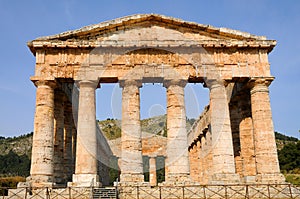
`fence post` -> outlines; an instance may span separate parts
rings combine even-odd
[[[271,199],[270,192],[270,185],[268,183],[267,187],[268,193],[268,198]]]
[[[249,199],[249,191],[248,186],[250,185],[246,185],[246,196],[244,196],[248,199]]]
[[[227,189],[227,185],[224,185],[225,191],[225,198],[227,199],[228,197]]]
[[[204,199],[206,199],[206,196],[205,185],[203,187]]]
[[[137,199],[139,199],[139,186],[137,186]]]
[[[49,191],[47,186],[46,188],[46,199],[50,199],[49,195]]]
[[[68,193],[69,199],[71,199],[71,187],[68,187]]]
[[[25,194],[24,199],[27,199],[27,186],[25,189]]]
[[[182,190],[182,198],[184,199],[185,197],[184,189],[185,187],[183,185]]]
[[[5,198],[4,195],[5,195],[4,191],[5,192],[4,188],[0,188],[0,191],[2,192],[0,192],[2,196],[3,199]]]
[[[161,194],[161,186],[159,186],[159,199],[162,199]]]
[[[291,186],[292,185],[288,184],[290,195],[291,198],[293,198],[293,194],[292,191]]]
[[[119,199],[118,192],[119,192],[118,189],[118,179],[117,177],[115,182],[113,182],[113,183],[115,187],[116,199]]]

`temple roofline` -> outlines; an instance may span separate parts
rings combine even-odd
[[[133,24],[142,22],[147,21],[155,21],[189,28],[194,29],[205,31],[215,34],[232,37],[232,38],[241,39],[267,40],[266,36],[257,36],[250,33],[232,29],[221,27],[213,27],[215,26],[201,24],[194,22],[185,21],[181,19],[177,18],[170,17],[158,14],[135,14],[103,22],[96,24],[85,26],[79,29],[73,30],[68,31],[53,35],[36,38],[34,41],[51,40],[57,40],[55,39],[62,40],[67,39],[74,36],[86,34],[96,31],[107,30],[115,28],[119,26],[125,26],[129,24]]]

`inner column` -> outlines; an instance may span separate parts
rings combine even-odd
[[[254,139],[253,130],[253,122],[251,114],[250,91],[248,90],[241,92],[241,96],[238,102],[239,110],[239,111],[241,115],[241,120],[239,125],[240,133],[240,142],[241,150],[240,154],[243,160],[243,172],[244,182],[249,183],[254,183],[255,181],[256,170],[255,155]]]
[[[157,175],[156,160],[156,156],[149,156],[149,181],[151,186],[156,186],[157,184]]]
[[[122,93],[122,120],[121,129],[122,133],[121,140],[121,173],[120,178],[121,182],[144,182],[143,170],[142,149],[141,127],[140,120],[140,96],[139,89],[142,85],[141,81],[135,80],[124,80],[120,82],[120,86],[123,88]]]
[[[64,174],[64,154],[63,156],[64,150],[64,121],[64,95],[63,91],[59,90],[55,90],[55,97],[54,118],[54,156],[53,160],[54,168],[54,179],[55,183],[59,184],[63,184],[65,183]]]
[[[65,121],[64,128],[64,161],[63,159],[64,165],[64,177],[67,181],[71,181],[72,180],[73,168],[72,163],[73,165],[72,158],[73,154],[72,153],[72,147],[73,143],[72,143],[73,123],[72,104],[66,100],[64,104],[64,116],[65,118],[64,123]]]
[[[188,147],[186,127],[186,117],[184,95],[184,88],[187,82],[183,80],[170,80],[164,82],[164,85],[167,89],[167,145],[166,172],[166,183],[179,183],[190,182],[191,180],[189,175],[190,171],[189,166]]]
[[[228,104],[226,90],[223,82],[216,80],[211,80],[207,82],[210,89],[210,101],[211,121],[211,125],[213,156],[213,173],[211,183],[221,183],[219,182],[228,183],[239,183],[240,180],[238,175],[236,173],[234,159],[232,136]]]
[[[97,150],[96,127],[96,117],[95,94],[95,90],[98,84],[98,81],[79,81],[78,85],[80,89],[79,96],[78,118],[77,135],[76,158],[75,173],[73,176],[73,183],[71,183],[71,186],[90,186],[92,183],[95,187],[99,185],[99,177],[97,174]]]

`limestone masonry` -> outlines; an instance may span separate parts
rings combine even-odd
[[[50,36],[37,38],[27,44],[36,59],[35,74],[30,78],[36,87],[36,108],[35,112],[31,170],[25,186],[40,187],[70,186],[75,187],[99,186],[108,184],[110,161],[112,157],[116,156],[120,173],[120,183],[126,185],[157,185],[157,156],[165,157],[165,185],[200,184],[283,183],[284,179],[280,172],[275,141],[268,87],[274,79],[270,72],[270,65],[268,61],[268,55],[276,45],[276,41],[242,32],[225,28],[218,28],[155,14],[143,14],[129,16]],[[122,134],[117,151],[112,145],[115,142],[108,142],[100,130],[96,121],[95,90],[107,83],[117,83],[122,89],[122,120],[121,124]],[[140,120],[140,89],[144,83],[161,83],[166,88],[167,104],[167,138],[157,135],[151,138],[143,138]],[[210,91],[210,102],[193,126],[187,133],[184,94],[184,89],[187,83],[201,84]],[[149,156],[149,182],[144,182],[144,171],[143,156]]]

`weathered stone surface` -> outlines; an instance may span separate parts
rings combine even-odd
[[[36,57],[35,75],[31,79],[37,85],[36,107],[31,172],[28,182],[36,186],[49,186],[70,181],[73,173],[73,182],[69,182],[69,186],[82,186],[99,185],[99,179],[107,185],[107,162],[113,154],[119,158],[121,169],[121,180],[123,184],[141,185],[144,181],[142,155],[151,157],[158,156],[166,156],[166,180],[165,185],[174,183],[178,185],[198,183],[204,184],[221,183],[259,183],[284,182],[279,170],[268,90],[269,83],[274,79],[271,75],[268,54],[276,44],[276,41],[234,30],[203,25],[155,14],[143,14],[130,16],[47,37],[42,37],[28,43],[30,49]],[[122,109],[122,131],[121,146],[111,149],[98,127],[95,119],[95,89],[105,83],[120,83],[123,88]],[[142,83],[163,83],[167,90],[167,139],[156,135],[150,138],[142,136],[140,121],[140,109],[139,88]],[[186,118],[184,96],[184,87],[186,83],[202,83],[210,89],[210,102],[189,133],[186,132]],[[150,184],[155,185],[155,176],[154,159],[150,159]]]
[[[76,153],[73,154],[73,150],[72,152],[73,146],[73,139],[72,141],[73,133],[73,126],[74,120],[73,122],[72,106],[70,102],[65,101],[64,106],[64,135],[63,142],[64,146],[63,155],[63,163],[64,161],[63,168],[64,178],[67,182],[72,180],[72,175],[74,172],[75,171],[73,167],[74,163],[74,161],[73,160],[76,155]],[[75,147],[75,142],[74,145]]]
[[[150,177],[149,181],[151,186],[156,186],[157,184],[157,180],[156,169],[157,171],[156,164],[156,158],[157,157],[153,156],[151,158],[150,156],[149,163],[149,179]]]
[[[46,185],[48,186],[52,186],[53,180],[53,161],[54,147],[53,143],[54,121],[54,89],[56,85],[53,81],[38,81],[35,83],[37,87],[36,98],[36,107],[34,125],[34,130],[32,152],[31,169],[30,173],[31,173],[29,180],[32,184],[32,186],[42,186]]]
[[[282,174],[280,174],[279,164],[277,154],[277,148],[276,146],[273,125],[269,95],[269,91],[268,86],[269,82],[264,79],[259,79],[252,82],[251,95],[251,103],[253,123],[256,157],[257,180],[265,183],[282,181],[284,178]]]
[[[140,119],[140,104],[139,87],[141,87],[141,82],[133,80],[131,81],[126,81],[122,82],[121,86],[123,87],[122,96],[122,126],[121,149],[121,181],[126,182],[140,182],[144,181],[143,171],[142,148],[141,128]]]
[[[232,136],[230,120],[229,109],[227,99],[226,91],[223,82],[219,82],[219,80],[214,80],[209,84],[210,90],[210,100],[211,120],[211,124],[213,159],[213,172],[212,181],[222,181],[225,183],[239,182],[238,176],[235,174],[235,169],[233,149]],[[226,174],[228,176],[226,179]],[[237,176],[233,177],[235,175]]]
[[[64,94],[63,92],[59,90],[55,90],[55,94],[54,115],[54,153],[53,157],[54,171],[54,181],[59,184],[64,184],[64,155],[64,103]]]
[[[166,176],[167,181],[179,182],[182,177],[187,181],[190,171],[189,165],[188,150],[187,136],[186,127],[186,118],[184,98],[184,89],[186,82],[180,80],[176,81],[166,81],[165,85],[167,89],[167,141]]]
[[[78,115],[77,137],[76,156],[76,160],[75,173],[73,176],[73,186],[87,185],[85,183],[99,182],[99,178],[97,175],[97,155],[96,118],[95,95],[95,90],[98,83],[97,81],[80,81],[78,83],[80,90],[79,100]]]

